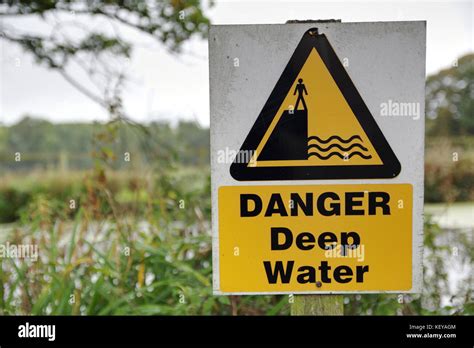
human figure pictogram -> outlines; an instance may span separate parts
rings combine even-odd
[[[308,95],[308,93],[301,77],[299,80],[298,78],[298,83],[295,88],[293,96],[294,94],[295,96],[297,92],[298,93],[297,102],[296,100],[295,110],[298,110],[298,106],[301,100],[305,111],[306,109],[307,111],[307,107],[304,99],[304,95]]]

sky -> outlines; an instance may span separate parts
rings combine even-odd
[[[230,1],[217,0],[214,6],[206,12],[214,24],[252,24],[283,23],[290,19],[340,19],[345,22],[427,20],[427,75],[452,65],[455,59],[474,50],[473,0],[463,1],[366,1],[281,1],[277,0],[257,1],[250,0]],[[124,64],[129,78],[123,93],[125,111],[136,121],[143,122],[168,120],[174,123],[179,119],[195,120],[205,127],[209,125],[208,49],[206,40],[194,39],[184,45],[184,53],[180,55],[170,54],[156,42],[137,33],[125,31],[126,36],[136,43],[131,60]],[[57,73],[35,64],[31,57],[13,44],[0,40],[0,123],[11,125],[26,115],[43,118],[55,122],[83,122],[107,120],[107,113],[98,105],[76,90]],[[11,20],[7,23],[34,32],[47,31],[49,27],[35,17],[18,20]],[[72,68],[71,73],[85,83],[85,78]],[[101,22],[91,21],[90,26],[104,26]]]

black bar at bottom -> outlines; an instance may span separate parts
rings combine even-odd
[[[441,344],[472,346],[474,322],[471,317],[454,316],[450,317],[434,316],[415,317],[411,316],[369,316],[357,317],[353,316],[333,317],[233,317],[211,316],[157,316],[151,317],[123,316],[105,317],[93,316],[89,317],[41,316],[9,316],[0,318],[0,344],[2,348],[9,345],[38,343],[45,344],[128,344],[136,346],[146,344],[218,344],[222,345],[236,343],[271,344],[277,343],[290,345],[301,344],[382,344],[436,345]],[[52,340],[52,328],[42,325],[54,325],[54,340]],[[20,337],[41,334],[47,337]]]

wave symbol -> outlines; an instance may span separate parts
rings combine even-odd
[[[354,135],[346,139],[344,139],[334,134],[326,139],[319,138],[318,136],[312,136],[308,137],[308,144],[307,148],[308,152],[308,158],[315,156],[322,160],[327,160],[332,157],[336,156],[344,160],[347,160],[355,156],[358,156],[364,159],[372,159],[371,155],[367,153],[370,150],[362,145],[363,141],[359,135]],[[327,144],[334,140],[339,141],[330,145],[325,147],[319,144]],[[351,151],[357,148],[362,151]],[[309,142],[315,140],[314,144],[309,144]],[[349,145],[345,147],[338,143]],[[324,154],[332,149],[334,151]],[[359,139],[359,143],[355,141]],[[324,152],[322,154],[318,152]]]
[[[322,160],[326,160],[333,156],[337,156],[341,158],[342,159],[349,159],[354,156],[359,156],[363,158],[364,159],[369,159],[373,157],[370,155],[365,155],[358,151],[356,151],[349,154],[344,155],[338,152],[332,152],[330,153],[326,156],[320,155],[320,154],[316,152],[312,152],[308,153],[308,158],[312,156],[315,156]]]
[[[315,148],[319,150],[319,151],[326,152],[335,147],[343,151],[349,151],[352,149],[357,147],[364,151],[368,151],[368,149],[361,144],[357,143],[355,143],[347,147],[344,147],[336,143],[334,144],[332,144],[325,148],[322,147],[317,144],[314,144],[308,145],[308,150],[311,148]]]
[[[335,139],[340,141],[340,142],[344,144],[348,144],[349,143],[355,139],[362,141],[361,137],[358,135],[354,135],[347,139],[344,139],[336,135],[334,135],[324,140],[320,138],[317,136],[312,136],[308,137],[308,142],[312,140],[315,140],[320,143],[325,144],[329,143],[330,141]]]

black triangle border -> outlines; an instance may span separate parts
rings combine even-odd
[[[382,161],[382,165],[315,166],[247,167],[247,163],[236,161],[246,156],[237,156],[230,168],[230,174],[237,181],[303,180],[336,179],[361,179],[394,178],[401,172],[401,165],[345,69],[329,42],[324,34],[318,34],[318,28],[311,28],[305,32],[263,108],[240,149],[244,154],[255,150],[297,77],[313,47],[316,49],[337,85]]]

